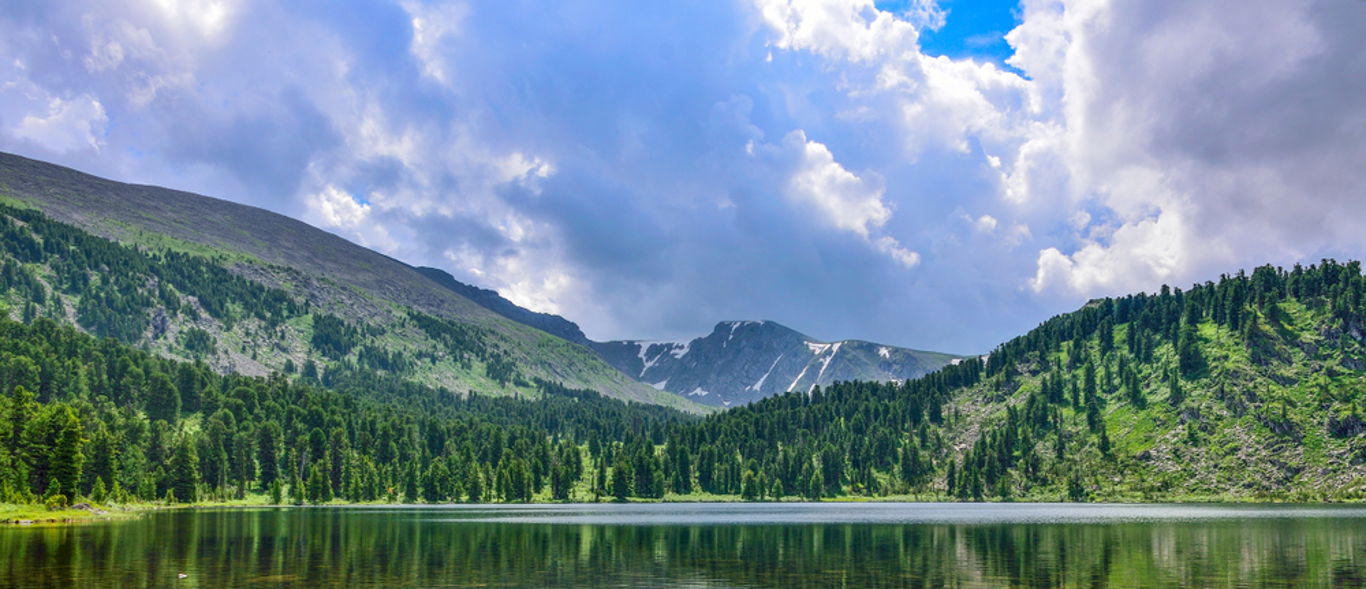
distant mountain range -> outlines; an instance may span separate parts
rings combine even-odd
[[[699,403],[721,407],[740,405],[779,393],[794,391],[808,392],[816,386],[827,386],[838,381],[901,381],[916,378],[942,367],[960,358],[949,354],[909,349],[856,340],[823,342],[772,321],[722,321],[709,334],[686,341],[625,340],[601,342],[589,340],[577,324],[557,315],[534,312],[518,306],[493,291],[463,284],[441,269],[422,267],[417,270],[445,287],[505,317],[591,348],[620,372],[663,391],[679,394]]]
[[[593,348],[617,369],[657,388],[684,395],[697,402],[726,407],[743,404],[776,394],[791,391],[808,392],[817,386],[826,386],[839,381],[901,381],[918,377],[938,369],[956,360],[952,355],[908,349],[855,340],[822,342],[772,321],[725,321],[717,324],[710,334],[683,342],[615,341],[593,344]]]
[[[57,258],[38,258],[33,280],[55,297],[36,296],[39,307],[15,299],[11,315],[24,308],[101,334],[106,324],[124,326],[115,337],[169,357],[203,359],[218,371],[260,374],[313,364],[325,370],[373,370],[423,385],[491,394],[532,394],[536,378],[621,398],[697,410],[700,404],[722,407],[743,404],[784,391],[806,391],[841,380],[895,381],[918,377],[955,360],[953,356],[856,341],[822,342],[770,321],[722,322],[710,334],[687,342],[592,341],[569,319],[522,308],[492,291],[460,282],[442,270],[409,265],[293,219],[266,210],[176,190],[115,182],[16,155],[0,153],[0,205],[36,210],[51,219],[134,248],[120,255],[136,257],[144,275],[136,281],[96,271],[93,278],[103,300],[125,303],[104,310],[94,324],[86,295],[63,285],[88,278],[63,276],[72,269]],[[171,262],[156,251],[187,253],[194,273],[216,266],[266,288],[294,306],[276,306],[271,319],[240,320],[230,308],[218,314],[197,312],[211,295],[168,283],[167,275],[191,272],[185,268],[157,268]],[[238,311],[257,309],[257,301],[236,301]]]

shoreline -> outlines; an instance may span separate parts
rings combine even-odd
[[[917,497],[908,495],[879,497],[842,497],[814,500],[798,498],[758,501],[744,501],[738,496],[700,496],[684,495],[653,499],[603,500],[555,501],[547,499],[534,499],[528,502],[447,502],[437,503],[415,502],[361,502],[333,501],[325,503],[275,504],[251,499],[173,504],[152,503],[100,505],[85,509],[70,507],[58,510],[50,510],[41,505],[0,504],[0,526],[54,526],[125,520],[140,517],[144,514],[164,510],[224,509],[264,509],[351,507],[408,507],[412,508],[452,506],[584,505],[670,504],[733,504],[816,503],[945,504],[1070,504],[1079,506],[1092,505],[1263,505],[1298,506],[1363,505],[1366,501],[1350,499],[1344,500],[1296,501],[1287,498],[1219,496],[1150,499],[1117,497],[1081,502],[1060,501],[1055,498],[1039,497],[1006,501],[997,500],[963,501],[940,497]]]

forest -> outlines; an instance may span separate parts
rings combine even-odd
[[[446,350],[442,355],[417,355],[383,347],[368,329],[233,273],[213,258],[120,245],[50,221],[30,211],[6,208],[0,216],[0,293],[8,305],[0,326],[0,503],[35,504],[241,501],[253,496],[272,503],[743,499],[904,498],[944,500],[1354,500],[1366,498],[1366,304],[1360,263],[1331,261],[1285,269],[1266,266],[1182,289],[1094,300],[990,351],[915,380],[896,383],[852,382],[788,393],[702,418],[658,406],[624,402],[543,380],[528,382],[506,356],[481,346],[480,328],[415,312],[402,318]],[[218,373],[202,359],[224,344],[202,329],[180,332],[181,359],[166,357],[137,344],[165,313],[207,313],[222,322],[256,320],[270,329],[307,313],[311,318],[311,346],[319,358],[263,376]],[[412,364],[478,360],[493,381],[534,385],[535,395],[511,397],[453,391],[407,379]],[[71,295],[73,310],[57,294]]]

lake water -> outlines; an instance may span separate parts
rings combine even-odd
[[[673,504],[383,507],[185,510],[149,514],[136,520],[67,526],[0,528],[0,587],[216,587],[897,587],[1361,587],[1366,586],[1366,507],[989,504]]]

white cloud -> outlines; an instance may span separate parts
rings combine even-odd
[[[788,180],[787,193],[789,199],[812,210],[824,223],[837,229],[858,235],[877,251],[886,255],[907,269],[916,266],[920,260],[919,254],[904,247],[892,236],[872,234],[884,226],[892,216],[892,211],[882,199],[885,192],[881,179],[874,174],[865,174],[866,178],[852,173],[840,164],[826,145],[807,139],[805,133],[799,130],[790,133],[784,138],[782,149],[795,159],[795,168]]]
[[[1086,296],[1155,288],[1158,283],[1202,280],[1217,273],[1267,262],[1289,263],[1316,252],[1349,251],[1366,245],[1366,234],[1348,227],[1366,212],[1360,189],[1366,185],[1366,145],[1359,130],[1366,127],[1366,104],[1358,99],[1366,89],[1366,62],[1340,59],[1361,52],[1358,25],[1366,10],[1360,3],[1255,1],[1234,10],[1201,3],[1119,3],[1026,1],[1025,22],[1008,37],[1018,52],[1011,62],[1033,76],[1035,91],[1059,133],[1035,142],[1006,181],[1007,195],[1021,204],[1049,192],[1068,192],[1075,199],[1065,219],[1073,231],[1071,248],[1053,247],[1040,251],[1031,287],[1042,292],[1058,286]],[[1079,205],[1106,212],[1094,216]]]
[[[86,149],[99,151],[108,119],[101,103],[92,96],[84,95],[69,100],[53,97],[48,100],[46,116],[31,114],[26,116],[10,131],[14,136],[31,141],[55,152],[68,152]]]
[[[809,50],[827,57],[857,61],[868,61],[890,57],[907,57],[917,52],[918,32],[912,23],[897,18],[890,13],[877,10],[871,0],[755,0],[764,20],[779,36],[773,44],[780,49],[797,50]]]
[[[808,140],[802,131],[795,131],[784,137],[784,148],[790,152],[799,154],[797,168],[789,180],[788,193],[792,199],[812,207],[830,224],[839,229],[855,233],[866,238],[870,229],[884,225],[893,213],[882,201],[884,190],[877,178],[866,180],[848,171],[836,161],[826,145]]]
[[[370,214],[372,206],[366,203],[359,202],[350,194],[334,186],[329,185],[308,200],[310,208],[326,226],[335,228],[354,229],[359,227],[366,221]]]
[[[409,13],[412,32],[410,51],[421,63],[423,74],[444,85],[449,85],[455,73],[449,71],[452,66],[447,54],[450,48],[442,46],[447,36],[458,34],[469,12],[469,7],[462,3],[449,3],[427,4],[415,2],[403,2],[403,8]]]
[[[902,16],[920,29],[939,30],[945,25],[948,13],[939,6],[937,0],[911,0],[902,12]]]
[[[916,266],[920,263],[920,255],[916,252],[908,250],[901,245],[899,241],[889,236],[881,236],[875,240],[874,244],[877,250],[887,255],[903,267],[908,268],[912,268]]]
[[[162,17],[166,20],[168,28],[181,31],[194,36],[211,40],[217,38],[230,26],[240,7],[241,2],[237,0],[150,0],[150,4],[157,9]]]
[[[458,275],[542,310],[562,310],[597,335],[640,337],[690,334],[721,316],[785,316],[812,330],[974,352],[1085,296],[1154,288],[1159,281],[1187,282],[1263,262],[1363,251],[1366,177],[1366,74],[1359,31],[1366,5],[1342,0],[1250,0],[1234,10],[1213,3],[1023,0],[1010,63],[1028,76],[984,61],[925,56],[919,36],[946,18],[934,1],[914,0],[894,15],[868,0],[755,0],[738,3],[644,3],[624,12],[598,3],[405,2],[349,5],[344,19],[320,6],[247,1],[77,0],[0,8],[0,86],[0,147],[122,179],[206,192],[299,215],[407,261],[448,266]],[[916,298],[917,305],[898,304],[889,291]],[[823,283],[865,286],[822,290]]]

